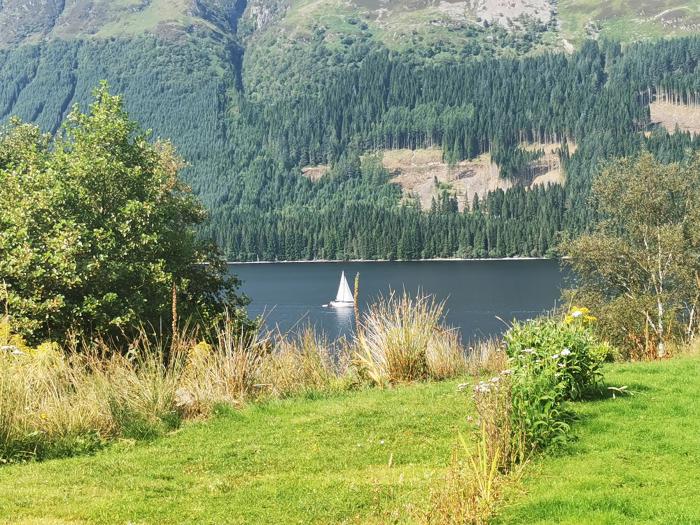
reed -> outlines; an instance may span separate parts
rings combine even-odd
[[[259,386],[269,395],[275,397],[284,397],[315,392],[328,391],[340,388],[348,371],[348,362],[344,357],[347,353],[346,345],[342,342],[333,345],[323,337],[316,334],[311,327],[306,327],[296,337],[280,337],[274,346],[274,350],[266,355],[262,360],[258,376]]]
[[[393,294],[376,302],[363,317],[360,326],[361,337],[356,338],[356,348],[354,354],[354,362],[363,377],[380,386],[403,382],[423,380],[431,378],[441,379],[458,374],[465,369],[464,355],[455,333],[445,328],[442,323],[444,303],[436,302],[432,297],[422,295],[414,298],[405,293],[399,296]]]

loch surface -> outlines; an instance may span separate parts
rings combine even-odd
[[[229,269],[243,281],[242,291],[253,300],[247,309],[252,317],[263,315],[268,328],[278,327],[283,333],[294,331],[309,324],[332,339],[352,334],[354,324],[352,308],[334,309],[323,306],[335,298],[341,273],[344,270],[352,288],[355,275],[360,272],[360,307],[365,312],[367,305],[383,295],[402,292],[431,294],[441,301],[445,301],[445,319],[447,324],[459,329],[465,341],[499,335],[506,329],[503,321],[531,318],[558,306],[563,279],[559,261],[549,260],[484,260],[469,261],[282,263],[231,264]]]

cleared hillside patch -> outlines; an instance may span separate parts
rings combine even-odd
[[[482,155],[475,159],[463,161],[451,167],[442,160],[442,150],[436,148],[414,150],[402,149],[385,151],[383,155],[383,165],[393,175],[391,182],[399,184],[407,197],[414,197],[419,200],[423,209],[429,209],[433,198],[437,198],[442,190],[447,188],[457,199],[461,211],[477,193],[481,197],[487,193],[499,189],[506,189],[512,186],[512,182],[501,178],[497,165],[493,163],[489,154]]]
[[[544,154],[529,165],[533,176],[531,184],[532,187],[539,185],[545,186],[549,184],[558,184],[563,185],[566,181],[565,173],[561,164],[559,153],[562,147],[562,143],[552,143],[548,144],[530,144],[523,146],[523,150],[534,151],[542,150]],[[568,146],[570,154],[574,154],[577,149],[576,144],[570,142]]]
[[[330,167],[326,165],[318,165],[314,166],[307,166],[302,169],[302,176],[306,177],[312,181],[317,181],[329,172]]]
[[[700,106],[693,106],[680,104],[676,104],[669,102],[654,102],[650,105],[651,119],[652,123],[659,124],[672,133],[677,129],[695,134],[700,134]]]
[[[415,198],[420,202],[423,209],[429,209],[433,199],[437,199],[442,191],[449,191],[457,200],[460,211],[472,202],[474,194],[482,198],[490,192],[500,189],[505,190],[513,186],[514,182],[499,175],[499,168],[487,152],[474,159],[462,161],[454,165],[450,165],[443,160],[442,150],[434,148],[412,150],[408,149],[384,150],[383,155],[383,164],[392,176],[391,182],[398,184],[407,198]],[[529,168],[532,176],[530,186],[565,183],[565,177],[559,157],[560,143],[551,144],[533,144],[523,145],[524,149],[531,151],[544,150],[544,155],[532,162]],[[571,143],[568,150],[573,153],[577,148]]]

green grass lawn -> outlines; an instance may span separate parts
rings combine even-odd
[[[700,358],[686,358],[659,363],[617,365],[606,369],[606,381],[609,385],[626,386],[636,392],[635,396],[577,403],[576,411],[581,417],[575,428],[578,439],[565,453],[554,457],[542,458],[530,465],[519,489],[525,492],[502,509],[499,523],[633,524],[648,523],[700,523]]]
[[[298,399],[251,407],[222,415],[208,422],[188,425],[177,433],[150,443],[117,444],[93,456],[0,468],[0,522],[15,523],[325,523],[385,523],[410,519],[410,505],[423,502],[432,484],[439,480],[456,444],[458,430],[467,426],[468,395],[457,391],[456,381],[404,387],[386,391],[367,390],[314,400]]]
[[[430,488],[441,480],[457,440],[457,431],[467,428],[468,396],[456,390],[457,381],[403,387],[385,391],[367,390],[318,399],[299,399],[265,404],[223,414],[208,422],[188,425],[175,434],[149,443],[118,443],[93,456],[0,468],[0,522],[15,523],[397,523],[412,522],[412,507],[424,507]],[[658,363],[617,365],[606,368],[607,384],[628,387],[636,395],[580,402],[573,406],[580,419],[575,425],[576,440],[559,455],[535,459],[499,513],[499,523],[700,523],[700,358],[693,357]]]

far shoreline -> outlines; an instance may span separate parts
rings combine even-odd
[[[339,260],[325,259],[303,260],[258,261],[227,261],[227,265],[262,264],[278,264],[329,263],[335,264],[348,263],[381,263],[404,262],[414,262],[418,263],[425,262],[478,262],[501,261],[561,261],[563,258],[551,257],[506,257],[502,258],[441,258],[419,259],[395,259],[391,260],[387,259],[357,259]]]

